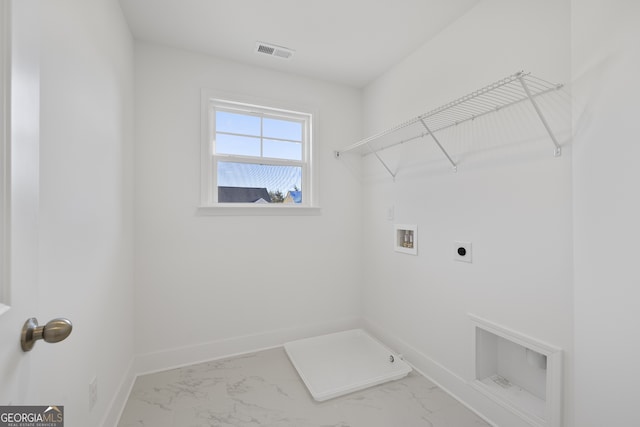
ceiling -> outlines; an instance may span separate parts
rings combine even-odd
[[[125,16],[136,39],[208,54],[256,66],[269,68],[362,88],[408,55],[480,1],[476,0],[225,0],[120,0]],[[286,47],[296,51],[291,59],[286,60],[254,52],[258,41]]]

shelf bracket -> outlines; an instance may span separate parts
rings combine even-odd
[[[395,183],[395,180],[396,174],[391,171],[391,170],[384,161],[375,150],[371,149],[367,142],[367,144],[368,145],[372,152],[390,175],[391,175]],[[336,150],[335,152],[334,150],[334,158],[339,159],[341,155],[341,152]]]
[[[395,180],[396,174],[391,171],[391,170],[383,160],[380,156],[377,151],[373,150],[369,145],[367,142],[367,146],[371,149],[373,153],[386,170],[392,177],[395,183]]]
[[[435,142],[441,151],[446,157],[453,168],[453,172],[457,172],[457,164],[455,163],[447,152],[437,138],[430,129],[425,122],[424,119],[420,119],[420,121],[423,126],[427,132],[432,138]]]
[[[561,147],[556,138],[541,110],[531,93],[529,88],[524,79],[522,73],[518,78],[528,98],[532,104],[534,108],[551,139],[554,145],[554,156],[559,157],[562,151]]]

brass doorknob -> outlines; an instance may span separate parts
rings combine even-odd
[[[47,342],[52,343],[60,342],[68,337],[72,330],[72,324],[68,319],[62,318],[57,318],[50,321],[45,326],[38,326],[38,322],[36,318],[30,318],[25,323],[22,329],[21,338],[21,346],[23,351],[27,352],[31,350],[37,340],[42,339]]]

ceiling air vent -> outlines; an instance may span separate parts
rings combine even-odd
[[[282,59],[291,59],[294,53],[292,49],[262,42],[256,42],[256,52],[258,53],[275,57]]]

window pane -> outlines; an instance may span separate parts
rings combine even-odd
[[[233,113],[222,111],[216,111],[216,132],[225,132],[248,135],[260,136],[260,117],[248,115]]]
[[[293,203],[301,203],[302,195],[298,189],[302,188],[302,168],[295,166],[280,166],[227,162],[219,161],[217,165],[218,203],[276,203],[289,201]]]
[[[302,141],[302,122],[265,118],[263,121],[263,133],[264,137],[284,139],[295,141]]]
[[[295,142],[288,142],[269,140],[264,140],[263,156],[272,158],[292,160],[302,160],[302,144]]]
[[[241,155],[261,157],[260,144],[260,139],[258,138],[237,136],[236,135],[216,134],[215,151],[216,154],[222,154]]]

